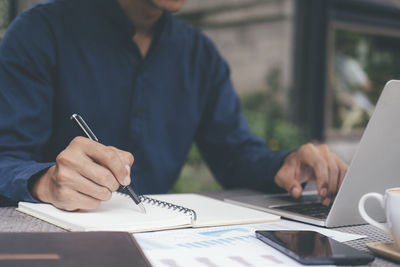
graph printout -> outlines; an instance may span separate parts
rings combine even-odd
[[[258,240],[255,236],[255,230],[299,230],[303,224],[287,221],[276,222],[259,224],[219,227],[175,230],[154,232],[138,234],[134,235],[148,258],[154,266],[167,267],[200,266],[208,267],[229,266],[237,266],[241,267],[248,266],[303,266],[271,247]],[[346,238],[339,232],[327,229],[317,228],[322,232],[327,235],[340,240],[358,239],[361,236],[344,234]],[[304,230],[310,230],[307,225]]]

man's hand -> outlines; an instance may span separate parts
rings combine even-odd
[[[105,146],[99,143],[83,137],[77,137],[71,141],[66,149],[57,156],[55,165],[49,168],[45,174],[41,176],[33,186],[31,192],[34,197],[44,202],[50,203],[59,208],[70,211],[80,209],[94,209],[98,207],[102,201],[109,200],[112,192],[118,189],[120,185],[126,185],[130,184],[130,169],[134,160],[132,154],[109,146]]]
[[[297,150],[291,153],[286,157],[282,166],[274,178],[276,184],[286,190],[295,198],[299,198],[302,193],[302,189],[301,184],[307,181],[314,180],[316,181],[318,192],[324,205],[330,205],[333,201],[346,173],[348,166],[333,153],[329,149],[327,145],[314,145],[309,143],[304,145],[303,145]]]

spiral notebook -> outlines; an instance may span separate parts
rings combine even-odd
[[[281,218],[275,215],[239,206],[196,194],[163,194],[157,195],[141,196],[144,205],[146,209],[146,214],[140,213],[138,208],[127,195],[120,193],[113,193],[112,198],[108,201],[102,202],[98,209],[87,211],[81,211],[69,212],[58,209],[49,204],[37,203],[19,202],[17,210],[48,222],[70,231],[117,231],[140,232],[191,227],[199,227],[257,223],[275,221]]]

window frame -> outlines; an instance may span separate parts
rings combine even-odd
[[[291,118],[295,123],[304,128],[311,139],[321,141],[325,141],[327,135],[326,131],[327,121],[327,106],[331,92],[329,88],[329,60],[332,43],[332,25],[351,25],[355,27],[389,33],[394,32],[399,32],[400,26],[400,4],[396,4],[390,1],[374,0],[296,0],[294,25],[295,33],[294,38],[295,42],[293,72],[293,93],[291,98],[292,108]]]
[[[13,19],[14,19],[16,15],[15,11],[16,13],[17,0],[3,0],[7,2],[8,2],[9,10],[7,11],[9,20],[7,22],[5,26],[5,32],[6,30],[6,29]],[[0,42],[3,37],[3,35],[0,35]]]

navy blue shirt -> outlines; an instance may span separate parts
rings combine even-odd
[[[0,194],[15,200],[38,201],[31,196],[28,187],[28,180],[53,164],[57,156],[79,132],[69,119],[71,114],[78,113],[84,117],[102,143],[131,152],[135,158],[132,173],[132,183],[138,193],[165,193],[172,187],[178,176],[191,144],[196,141],[201,153],[219,182],[228,188],[244,186],[261,190],[276,190],[273,179],[286,153],[269,151],[263,142],[250,133],[232,85],[228,66],[211,41],[199,31],[185,24],[171,14],[165,13],[157,24],[155,38],[146,57],[141,56],[137,47],[132,40],[136,29],[115,0],[57,0],[37,5],[20,15],[13,21],[0,45]]]

